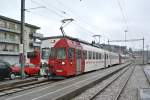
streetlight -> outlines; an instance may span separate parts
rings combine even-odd
[[[126,46],[126,33],[129,31],[125,30],[124,33],[125,31],[125,48]],[[126,52],[128,51],[125,51],[125,55],[126,57]]]

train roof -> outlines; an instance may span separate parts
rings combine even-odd
[[[66,38],[70,40],[71,40],[82,43],[88,45],[101,49],[105,50],[106,51],[111,52],[111,51],[106,50],[100,47],[99,45],[93,44],[83,40],[80,40],[80,39],[68,36],[52,36],[50,37],[46,37],[42,38],[42,41],[50,39],[57,39],[62,38]],[[116,53],[114,52],[112,52],[112,53]]]
[[[70,40],[71,40],[85,44],[90,45],[95,47],[100,48],[98,45],[87,42],[88,41],[80,40],[80,39],[68,36],[53,36],[51,37],[45,37],[41,39],[44,40],[53,39],[62,38],[66,38]]]

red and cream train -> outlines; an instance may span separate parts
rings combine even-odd
[[[61,36],[56,36],[52,37],[49,37],[45,38],[42,40],[41,49],[41,59],[42,64],[47,63],[49,69],[49,73],[50,72],[57,76],[62,76],[66,77],[74,75],[82,74],[82,73],[99,69],[114,65],[118,64],[123,63],[128,59],[126,58],[122,58],[122,56],[120,54],[111,52],[108,51],[100,48],[99,47],[83,41],[79,40],[78,39],[66,36],[65,37]]]

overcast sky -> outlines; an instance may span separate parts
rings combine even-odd
[[[149,44],[150,42],[150,27],[149,29],[150,23],[150,12],[149,14],[150,6],[150,0],[25,0],[26,2],[26,8],[27,10],[25,14],[25,22],[28,23],[38,26],[42,28],[37,32],[39,32],[45,35],[43,36],[48,36],[61,35],[59,28],[61,25],[61,20],[67,18],[72,18],[74,19],[73,23],[71,23],[67,26],[65,27],[65,31],[67,35],[79,38],[83,40],[89,41],[93,40],[92,35],[98,34],[102,36],[101,39],[101,43],[107,43],[108,39],[111,40],[125,39],[125,35],[124,31],[127,30],[126,37],[127,39],[140,38],[145,38],[145,46]],[[21,0],[1,0],[0,7],[0,14],[4,16],[20,20],[20,6]],[[134,49],[142,49],[142,41],[138,42],[126,43],[128,47],[132,47]],[[113,43],[111,44],[125,45],[125,43]],[[29,9],[35,7],[42,7],[44,8],[33,9]]]

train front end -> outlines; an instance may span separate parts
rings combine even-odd
[[[70,48],[70,46],[68,44],[68,40],[64,38],[61,39],[54,45],[55,46],[51,48],[51,52],[49,58],[48,64],[50,72],[55,75],[58,76],[62,76],[67,77],[75,74],[75,62],[74,55],[75,51],[74,53],[74,48]]]

